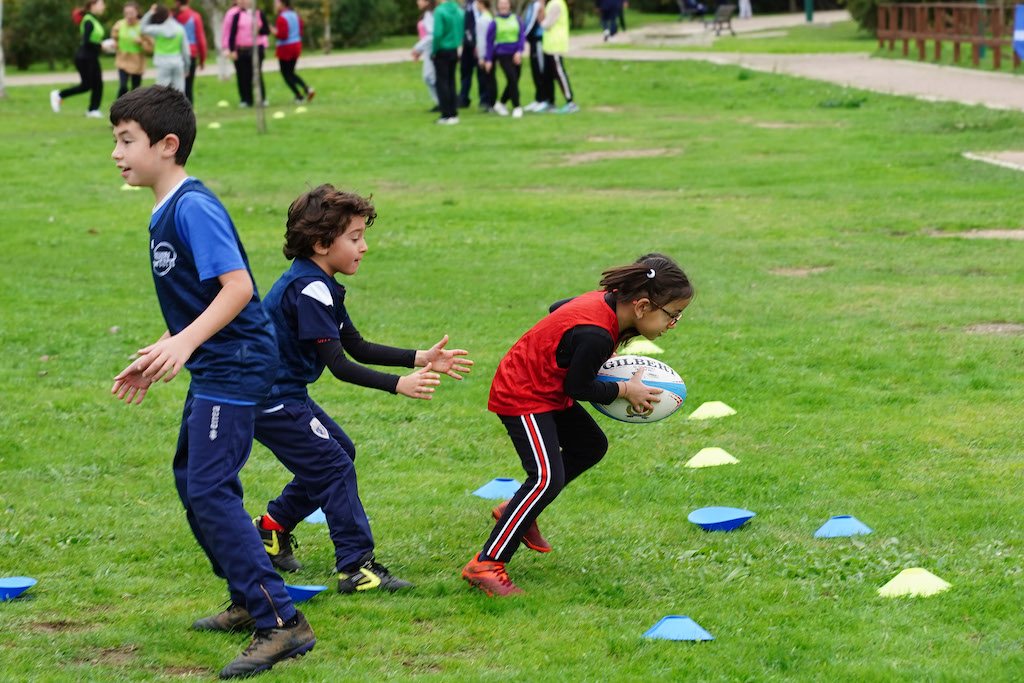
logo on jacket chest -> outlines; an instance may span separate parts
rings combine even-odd
[[[172,245],[165,241],[163,241],[155,244],[151,243],[152,258],[152,265],[154,273],[159,277],[163,277],[174,268],[177,256],[176,251]]]

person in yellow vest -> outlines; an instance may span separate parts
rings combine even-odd
[[[79,28],[81,42],[75,53],[74,62],[82,82],[77,86],[58,91],[54,90],[50,92],[50,105],[55,114],[60,112],[63,98],[90,91],[89,107],[85,115],[90,118],[104,118],[99,108],[102,97],[102,75],[99,59],[102,42],[105,36],[105,29],[96,17],[105,11],[105,0],[86,0],[83,7],[83,13]]]
[[[541,21],[543,31],[542,44],[544,55],[544,65],[543,69],[545,84],[544,95],[548,104],[546,108],[537,110],[558,113],[573,113],[579,111],[579,107],[575,102],[568,76],[565,70],[563,57],[569,50],[569,28],[570,16],[565,0],[548,0]],[[557,79],[566,102],[560,109],[554,106],[554,83]]]
[[[132,0],[126,3],[123,9],[124,18],[115,23],[111,31],[111,38],[116,41],[117,47],[114,66],[118,69],[119,81],[118,97],[124,95],[128,90],[138,88],[141,84],[142,75],[145,69],[145,55],[143,47],[143,36],[141,32],[140,20],[141,14],[139,5]]]
[[[152,37],[154,41],[154,65],[157,71],[156,84],[171,87],[185,93],[185,76],[189,69],[191,61],[191,46],[186,36],[184,27],[170,16],[169,8],[161,4],[155,4],[143,17],[141,23],[142,33]]]

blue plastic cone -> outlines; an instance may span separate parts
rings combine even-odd
[[[756,515],[754,512],[739,508],[718,506],[701,508],[693,511],[687,517],[688,521],[697,525],[708,531],[730,531],[737,528]]]
[[[327,590],[327,586],[319,585],[287,585],[286,583],[285,587],[288,592],[292,602],[301,602],[309,599],[319,593]]]
[[[17,598],[26,590],[37,583],[36,579],[26,577],[18,576],[16,577],[10,577],[0,578],[0,601]]]
[[[676,640],[697,641],[714,640],[714,637],[693,620],[687,616],[670,615],[663,618],[642,635],[643,637],[654,639]]]
[[[820,527],[814,534],[815,537],[823,538],[844,537],[848,537],[856,535],[864,535],[872,533],[872,529],[867,526],[854,517],[849,515],[841,515],[833,517]]]
[[[305,517],[304,521],[312,524],[325,523],[327,520],[325,515],[321,508],[318,509],[306,517]]]
[[[503,499],[510,498],[521,486],[520,482],[512,478],[496,478],[473,492],[473,495],[487,499]]]

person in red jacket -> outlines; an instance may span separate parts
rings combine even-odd
[[[550,314],[528,331],[500,361],[490,392],[488,407],[503,422],[528,476],[513,497],[493,510],[492,515],[497,521],[483,548],[463,569],[463,578],[492,597],[523,592],[510,581],[505,566],[522,542],[535,551],[548,552],[552,546],[541,536],[535,520],[568,483],[599,462],[608,448],[607,438],[579,400],[606,404],[624,396],[638,411],[649,408],[663,390],[643,384],[641,369],[629,381],[609,382],[597,379],[600,368],[618,348],[639,334],[651,341],[674,327],[694,296],[694,288],[681,268],[669,257],[654,253],[641,256],[635,263],[605,270],[598,289],[552,305]]]
[[[300,16],[291,7],[291,0],[275,0],[275,10],[278,14],[275,25],[276,49],[276,55],[279,61],[280,71],[287,85],[294,93],[296,103],[312,100],[315,94],[315,90],[309,87],[295,72],[297,60],[301,54],[302,44],[302,37],[304,25]]]
[[[193,89],[197,65],[200,70],[204,68],[207,55],[207,42],[201,15],[189,6],[190,0],[175,0],[174,5],[173,17],[185,28],[185,33],[190,45],[191,53],[191,61],[185,76],[185,94],[190,102],[194,102],[194,96]]]

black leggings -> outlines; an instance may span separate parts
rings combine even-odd
[[[81,49],[75,54],[74,62],[82,82],[77,86],[60,91],[59,95],[61,99],[90,91],[89,111],[98,110],[101,102],[103,86],[101,69],[98,56],[85,53]]]
[[[517,109],[520,105],[520,97],[518,84],[521,69],[520,65],[515,64],[513,55],[498,55],[497,58],[498,63],[501,67],[507,82],[500,99],[503,104],[511,100],[513,107]]]
[[[441,118],[457,117],[457,95],[455,87],[455,73],[459,58],[457,51],[453,49],[444,49],[436,52],[433,56],[436,75],[436,85]]]
[[[235,62],[237,85],[241,102],[250,106],[254,105],[252,61],[252,47],[237,48],[237,58]],[[265,54],[264,47],[258,46],[258,62],[260,85],[264,101],[268,98],[263,78],[262,67]]]
[[[542,93],[546,101],[554,103],[554,84],[557,81],[563,94],[567,103],[572,102],[574,98],[569,79],[564,67],[564,63],[561,55],[544,54],[544,92]]]
[[[131,74],[122,69],[118,69],[119,83],[118,98],[120,97],[130,90],[133,90],[141,86],[142,74]]]
[[[295,70],[297,59],[287,60],[279,60],[280,71],[286,83],[298,99],[305,99],[308,95],[308,88],[305,82],[296,74]]]
[[[194,102],[194,84],[197,66],[197,58],[193,56],[190,60],[189,67],[185,75],[185,93],[187,98],[190,102]]]
[[[598,463],[607,451],[608,443],[604,433],[582,406],[576,403],[565,410],[530,414],[519,417],[498,416],[505,426],[527,474],[525,482],[510,500],[479,555],[480,560],[509,561],[517,549],[523,535],[546,507],[557,497],[563,488],[585,471]]]

